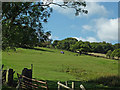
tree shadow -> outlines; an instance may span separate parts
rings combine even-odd
[[[80,90],[80,85],[82,84],[85,88],[87,90],[120,90],[120,77],[116,76],[103,76],[105,77],[101,77],[97,79],[86,81],[74,81],[70,80],[66,82],[68,82],[68,85],[67,86],[71,88],[72,88],[72,82],[74,82],[74,90]],[[34,79],[42,81],[46,81],[48,85],[49,90],[58,90],[58,83],[57,85],[58,80],[43,80],[36,78],[32,78]],[[15,87],[11,89],[11,90],[15,88],[17,86],[18,78],[14,78],[14,86],[12,87]],[[60,81],[60,83],[64,84],[65,85],[66,85],[65,81]],[[60,86],[60,90],[67,90],[65,88],[61,87]],[[8,90],[8,88],[6,88],[8,87],[4,88],[1,90],[6,90],[7,89]],[[39,90],[38,88],[37,90]],[[44,90],[43,88],[42,90]]]
[[[54,51],[41,49],[39,48],[35,48],[27,47],[23,47],[21,48],[28,49],[29,49],[41,51],[53,52],[54,52]]]
[[[76,90],[80,90],[80,85],[82,84],[85,88],[87,90],[120,90],[120,81],[119,83],[120,78],[116,76],[111,76],[107,77],[101,77],[95,80],[83,81],[74,81],[70,80],[66,82],[68,82],[68,87],[72,88],[72,82],[74,82],[74,89]],[[58,86],[57,83],[58,81],[46,80],[48,84],[49,89],[52,90],[57,90]],[[60,81],[62,84],[66,85],[65,81]],[[67,90],[64,88],[62,86],[60,90]]]
[[[92,85],[92,82],[95,86],[95,88],[99,88],[104,90],[108,89],[109,90],[114,90],[112,89],[116,90],[120,89],[120,77],[116,75],[117,76],[113,75],[115,76],[103,76],[97,79],[86,81],[88,82],[84,82],[87,83],[89,86],[90,82]]]
[[[87,81],[74,81],[70,80],[66,82],[68,82],[68,87],[72,88],[72,82],[74,82],[74,89],[76,90],[80,90],[80,85],[82,84],[85,88],[87,90],[120,90],[120,77],[116,76],[102,76],[104,77],[100,77],[100,78]],[[48,85],[48,88],[51,90],[57,90],[58,89],[58,85],[57,82],[59,81],[56,80],[44,80],[47,81]],[[60,81],[62,84],[66,85],[65,81]],[[67,90],[64,88],[62,86],[60,90]]]

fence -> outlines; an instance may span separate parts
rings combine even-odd
[[[14,69],[11,69],[3,70],[4,65],[3,64],[0,71],[2,74],[2,83],[6,83],[7,85],[12,86],[13,84],[13,78],[15,71],[12,70]]]
[[[18,83],[16,87],[16,89],[19,89],[17,90],[22,89],[29,89],[27,90],[34,89],[39,89],[37,90],[41,89],[45,89],[48,90],[48,85],[46,81],[41,81],[34,79],[32,79],[32,76],[33,66],[31,63],[31,69],[24,68],[22,71],[22,74],[18,74],[17,72],[18,79]],[[13,72],[13,69],[2,70],[2,69],[4,65],[3,64],[0,70],[2,73],[2,82],[8,84],[10,86],[14,85],[13,84],[13,76],[15,72],[14,70]],[[69,90],[74,90],[75,88],[75,82],[72,82],[72,87],[70,87],[72,88],[68,87],[68,82],[66,81],[65,85],[59,82],[57,82],[58,86],[58,90],[60,90],[60,86],[61,87],[65,88]],[[82,90],[85,90],[84,86],[81,84],[80,87]]]
[[[18,84],[16,88],[18,89],[22,88],[20,89],[33,89],[46,88],[44,89],[48,90],[48,87],[47,82],[35,80],[36,79],[31,79],[25,76],[21,75],[17,73],[18,79]],[[40,85],[41,84],[43,85]]]
[[[67,86],[67,82],[66,85],[63,84],[59,82],[57,82],[58,86],[58,90],[60,90],[60,86],[65,88],[69,90],[73,90],[71,89],[75,87],[73,87],[71,88]]]
[[[69,90],[74,90],[75,88],[75,84],[76,83],[72,82],[72,88],[68,87],[68,82],[66,80],[66,85],[63,84],[59,82],[57,82],[58,86],[58,90],[60,90],[60,86],[61,87],[65,88]],[[84,86],[81,84],[80,87],[82,90],[86,90]]]

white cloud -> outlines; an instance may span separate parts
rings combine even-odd
[[[119,0],[86,0],[84,1],[91,2],[119,2]]]
[[[108,10],[106,10],[106,8],[102,5],[101,5],[97,2],[87,2],[87,6],[84,8],[88,10],[88,14],[81,14],[78,16],[76,17],[82,17],[87,16],[88,17],[93,15],[97,15],[104,16],[108,14]],[[75,16],[75,10],[71,8],[67,8],[65,9],[55,5],[51,5],[52,8],[53,6],[53,9],[60,13],[69,17],[74,18]],[[58,2],[61,3],[63,2]]]
[[[93,28],[89,25],[83,25],[82,28],[86,30],[91,30]]]
[[[118,19],[109,19],[101,18],[97,20],[95,20],[96,24],[97,34],[98,38],[103,41],[110,41],[108,42],[113,41],[117,41],[118,39]]]
[[[93,37],[85,37],[87,38],[79,37],[73,37],[76,38],[78,40],[86,41],[93,42],[97,42],[97,40]]]
[[[118,41],[118,18],[114,19],[100,18],[99,19],[95,19],[92,21],[94,22],[89,25],[84,25],[82,26],[84,30],[87,30],[92,31],[96,34],[94,36],[98,38],[99,41],[104,41],[111,42]],[[93,41],[96,39],[92,38],[88,38],[88,36],[85,40],[91,40],[89,41],[93,40]],[[83,39],[84,40],[84,38],[80,38]],[[119,28],[120,30],[120,27]]]
[[[59,13],[69,17],[72,18],[74,18],[75,14],[75,10],[72,8],[62,8],[56,5],[51,5],[52,8]]]
[[[83,0],[87,2],[119,2],[119,0]],[[57,2],[63,1],[63,0],[42,0],[42,1],[47,1],[47,2],[56,1]],[[29,2],[33,2],[33,0],[24,0]],[[6,2],[11,1],[11,0],[6,0]],[[34,0],[34,1],[40,1],[40,0]],[[64,1],[70,1],[70,0],[64,0]],[[75,0],[75,1],[80,1],[80,0]],[[3,0],[4,1],[4,0]],[[13,0],[12,0],[13,1]],[[16,0],[15,0],[16,1]],[[20,0],[19,0],[20,1]]]
[[[67,15],[74,14],[75,13],[74,9],[66,8],[66,9],[56,6],[56,8],[53,8],[60,13],[65,14],[63,15]]]
[[[87,40],[91,42],[97,42],[97,40],[93,37],[87,37]]]
[[[99,4],[100,3],[94,2],[88,2],[86,8],[88,10],[88,14],[86,14],[86,16],[97,15],[95,14],[99,15],[104,16],[108,14],[108,12],[104,6]]]

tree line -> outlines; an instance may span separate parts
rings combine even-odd
[[[110,57],[115,58],[113,57],[118,57],[119,59],[120,55],[120,44],[118,43],[117,43],[113,45],[110,43],[104,42],[106,41],[100,42],[91,42],[87,41],[83,42],[82,40],[79,41],[75,38],[65,38],[67,39],[59,40],[54,40],[52,44],[51,43],[51,47],[58,49],[61,49],[70,51],[75,52],[79,51],[83,53],[93,52],[95,53],[99,53],[106,54],[106,56],[110,58]]]

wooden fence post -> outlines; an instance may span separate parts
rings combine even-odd
[[[6,74],[7,70],[3,70],[2,73],[2,82],[3,84],[6,80]]]
[[[65,84],[66,82],[66,86],[68,86],[68,82],[66,80]]]
[[[6,74],[6,78],[5,82],[7,85],[8,81],[8,77],[9,69],[7,69]]]
[[[58,90],[60,90],[60,86],[65,88],[71,90],[71,88],[59,82],[57,83],[58,85]]]
[[[60,85],[58,83],[60,83],[60,82],[59,80],[57,84],[59,85],[58,86],[58,90],[60,90]]]
[[[24,68],[22,71],[22,75],[27,77],[31,79],[32,79],[32,70],[30,69]]]
[[[14,85],[13,84],[13,76],[15,72],[15,71],[12,70],[14,69],[7,69],[6,74],[6,84],[8,84],[10,86]]]
[[[72,90],[74,90],[74,82],[72,82]]]
[[[8,85],[11,86],[13,85],[13,76],[15,72],[15,71],[12,70],[14,69],[9,69],[8,74]]]
[[[80,88],[83,90],[87,90],[85,88],[81,83]]]
[[[46,80],[46,88],[47,86],[46,90],[48,90],[48,84]]]
[[[28,77],[28,78],[32,79],[32,70],[30,69],[24,68],[22,71],[22,75]],[[27,81],[31,83],[32,83],[32,80],[28,80],[24,78],[23,77],[23,82]],[[27,87],[26,85],[25,87]],[[31,87],[30,89],[32,89]]]
[[[21,88],[21,78],[19,74],[17,72],[18,80],[18,86],[17,84],[16,88],[18,90]]]

